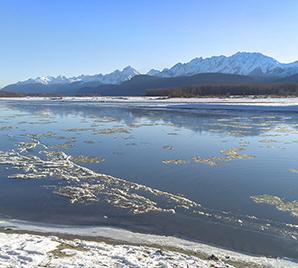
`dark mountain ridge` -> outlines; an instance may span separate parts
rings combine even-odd
[[[279,79],[278,79],[274,82],[278,83],[293,82],[298,83],[298,74],[297,74],[287,77]]]
[[[84,87],[78,90],[76,94],[99,94],[103,96],[138,96],[145,95],[147,89],[163,88],[174,87],[179,87],[187,85],[196,85],[217,84],[215,85],[224,84],[252,84],[259,83],[260,81],[248,76],[236,75],[231,74],[211,73],[204,74],[199,74],[191,76],[187,76],[168,78],[144,75],[139,75],[134,77],[130,80],[126,81],[119,85],[103,85],[96,87]]]

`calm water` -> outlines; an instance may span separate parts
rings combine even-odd
[[[105,160],[97,163],[83,161],[75,163],[93,171],[122,179],[131,184],[123,184],[121,190],[134,194],[133,186],[140,185],[148,187],[134,192],[153,202],[155,207],[175,209],[175,213],[153,210],[145,213],[135,214],[130,206],[119,206],[113,201],[119,182],[110,187],[107,194],[95,191],[96,200],[82,200],[71,202],[70,196],[58,194],[59,190],[69,187],[86,187],[80,182],[70,179],[61,179],[61,174],[53,172],[39,179],[14,179],[14,174],[34,174],[34,168],[25,171],[21,163],[15,164],[6,162],[5,157],[1,157],[0,176],[0,212],[2,217],[59,224],[108,225],[143,232],[184,237],[251,253],[298,258],[297,240],[298,236],[298,203],[292,202],[298,199],[298,117],[297,113],[200,110],[174,110],[133,105],[129,106],[88,103],[19,102],[1,101],[0,106],[1,115],[0,122],[1,152],[12,152],[10,157],[22,157],[24,163],[34,155],[46,161],[45,155],[40,151],[63,152],[69,157],[81,155],[99,157]],[[202,206],[173,206],[175,196],[183,197]],[[23,150],[22,142],[41,143],[34,147]],[[265,203],[254,202],[255,195],[267,198]],[[151,196],[151,189],[159,190],[161,194]],[[133,196],[124,196],[134,202]],[[94,183],[87,180],[88,187]],[[47,171],[46,166],[40,167]]]

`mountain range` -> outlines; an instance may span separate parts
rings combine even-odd
[[[273,58],[259,53],[239,52],[231,56],[215,56],[208,58],[196,58],[187,63],[178,63],[170,68],[166,68],[161,71],[152,69],[146,74],[142,74],[130,66],[128,66],[121,71],[117,70],[109,74],[85,75],[68,78],[61,75],[56,77],[50,76],[31,79],[6,86],[1,90],[28,93],[46,93],[69,94],[95,94],[117,96],[132,96],[145,95],[146,89],[153,88],[176,87],[187,85],[216,84],[242,84],[261,83],[284,82],[298,82],[298,61],[286,64],[279,62]]]

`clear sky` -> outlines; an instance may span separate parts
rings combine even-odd
[[[298,0],[293,0],[0,0],[0,87],[22,80],[50,75],[54,76],[63,75],[68,77],[86,74],[110,73],[116,69],[122,70],[126,66],[130,65],[142,73],[148,72],[151,68],[158,69],[168,68],[179,62],[185,63],[196,57],[206,57],[222,55],[229,56],[239,51],[254,52],[259,52],[272,57],[283,63],[292,62],[298,60]]]

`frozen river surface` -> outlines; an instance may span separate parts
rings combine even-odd
[[[50,224],[117,227],[142,233],[172,236],[201,241],[248,253],[279,257],[298,258],[297,240],[298,236],[298,160],[298,117],[294,103],[273,104],[269,110],[268,104],[251,108],[251,104],[247,105],[234,103],[232,109],[213,100],[208,103],[166,104],[91,102],[22,101],[8,100],[0,103],[1,116],[0,121],[1,149],[0,212],[3,219],[13,219]]]

